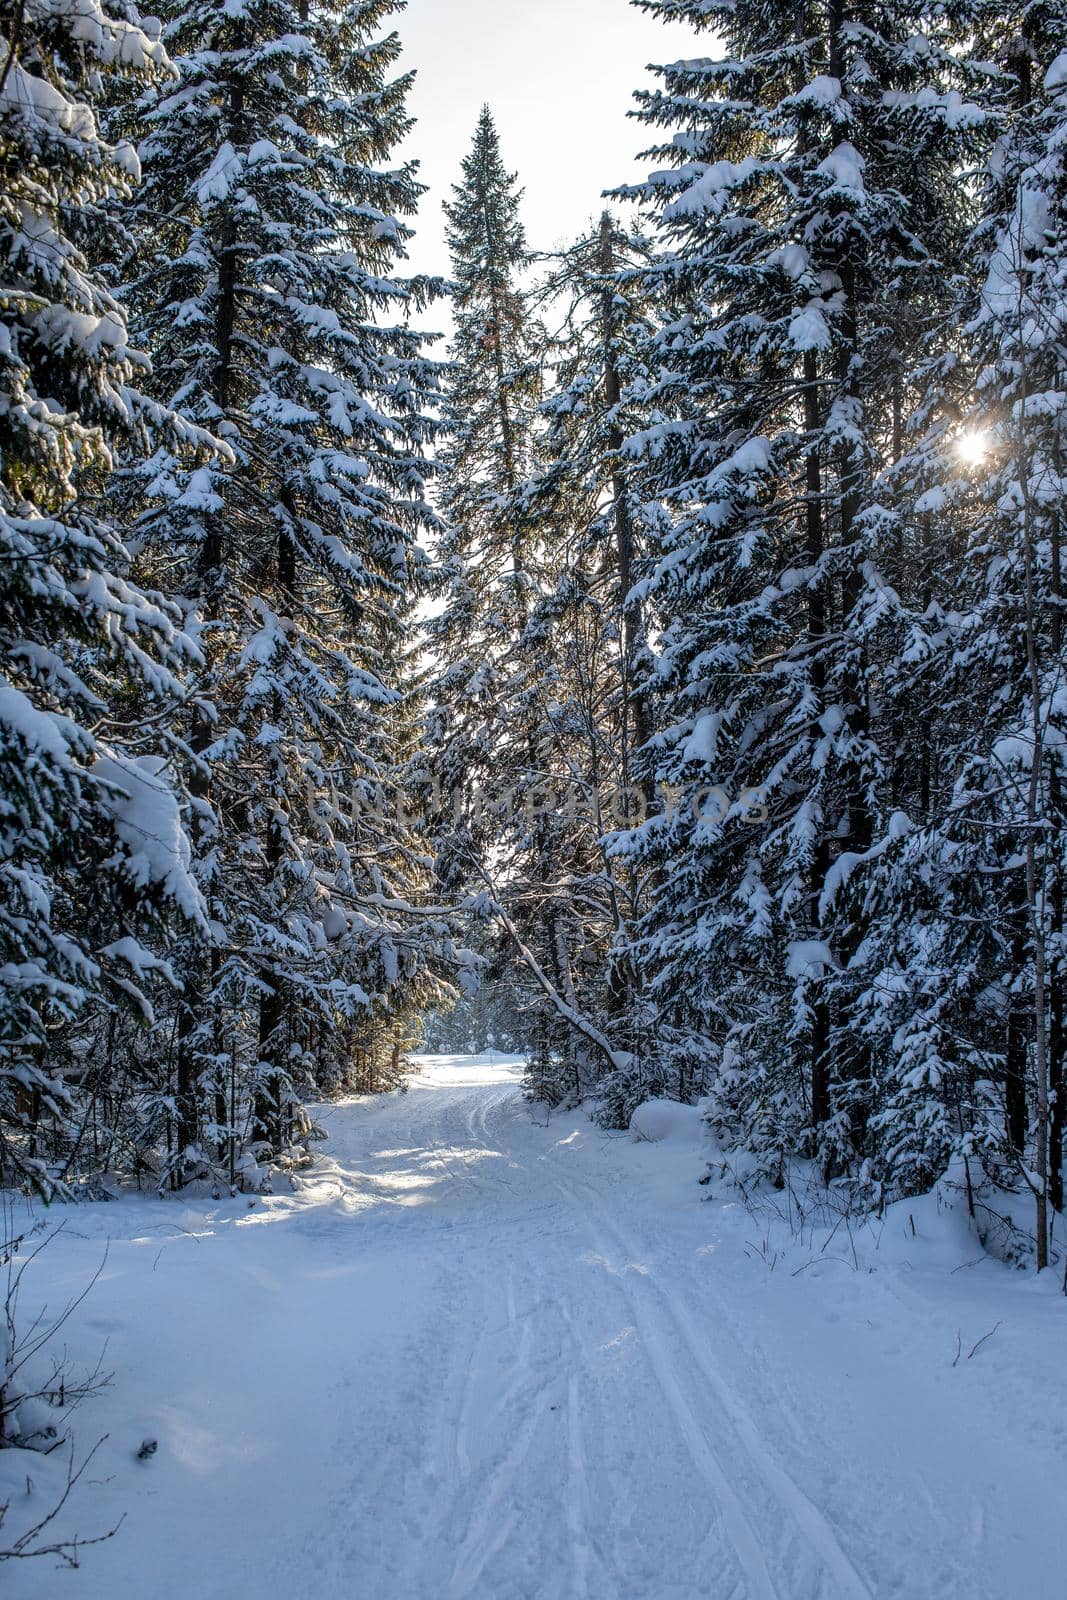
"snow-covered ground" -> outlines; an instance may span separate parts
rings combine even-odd
[[[578,1114],[550,1118],[523,1102],[514,1061],[429,1057],[409,1093],[327,1107],[330,1144],[297,1193],[200,1205],[143,1198],[79,1208],[28,1274],[24,1312],[77,1292],[111,1243],[102,1277],[63,1333],[72,1359],[93,1362],[105,1342],[114,1385],[77,1414],[79,1442],[109,1433],[63,1525],[92,1534],[126,1513],[122,1530],[69,1573],[44,1562],[7,1563],[2,1576],[8,1600],[241,1599],[274,1595],[336,1600],[843,1600],[861,1596],[973,1600],[1061,1596],[1067,1571],[1067,1313],[1055,1291],[968,1252],[926,1207],[848,1242],[775,1238],[739,1204],[704,1197],[697,1118],[652,1113],[639,1141],[603,1135]],[[59,1462],[43,1460],[27,1500],[23,1453],[0,1454],[0,1497],[13,1496],[8,1535],[44,1498]],[[151,1438],[159,1450],[142,1463],[135,1454]]]

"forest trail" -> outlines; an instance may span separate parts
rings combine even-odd
[[[639,1145],[601,1132],[578,1114],[553,1117],[523,1101],[516,1061],[435,1056],[406,1093],[326,1107],[329,1141],[313,1175],[292,1195],[191,1206],[139,1199],[83,1208],[45,1256],[55,1297],[74,1291],[110,1237],[105,1272],[67,1330],[68,1345],[86,1360],[106,1337],[114,1387],[79,1414],[79,1439],[109,1431],[72,1521],[87,1534],[126,1513],[123,1529],[69,1574],[32,1562],[4,1572],[10,1600],[112,1600],[132,1593],[131,1573],[154,1600],[245,1600],[260,1594],[322,1600],[902,1600],[1000,1600],[1058,1595],[1066,1560],[1067,1430],[1061,1412],[1037,1402],[1060,1360],[1061,1303],[1048,1295],[1006,1292],[1002,1268],[954,1275],[919,1260],[912,1270],[856,1271],[824,1258],[809,1272],[767,1268],[756,1223],[737,1205],[702,1205],[696,1144]],[[1005,1325],[977,1361],[951,1366],[956,1326],[975,1338],[999,1317]],[[132,1462],[144,1437],[160,1440],[151,1462]]]

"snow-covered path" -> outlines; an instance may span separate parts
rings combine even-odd
[[[72,1519],[87,1534],[126,1512],[124,1528],[71,1574],[29,1562],[3,1572],[11,1600],[288,1596],[330,1600],[846,1600],[863,1596],[987,1600],[1061,1595],[1067,1563],[1067,1466],[1062,1303],[991,1266],[955,1275],[935,1260],[858,1272],[828,1256],[809,1271],[769,1270],[755,1224],[739,1207],[700,1204],[697,1149],[607,1138],[579,1116],[550,1119],[522,1102],[515,1062],[432,1057],[408,1094],[329,1107],[323,1170],[293,1196],[196,1208],[144,1200],[85,1208],[50,1250],[50,1297],[76,1289],[110,1235],[106,1271],[65,1336],[84,1359],[106,1338],[115,1386],[79,1414],[79,1438],[110,1431]],[[951,1365],[958,1326],[966,1349],[1000,1317],[1003,1326],[975,1360]],[[133,1461],[143,1437],[160,1440],[150,1462]]]

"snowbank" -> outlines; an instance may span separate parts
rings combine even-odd
[[[685,1105],[669,1099],[652,1099],[639,1105],[632,1114],[629,1125],[631,1137],[635,1142],[661,1142],[666,1140],[694,1144],[698,1142],[703,1131],[700,1110],[698,1106]]]

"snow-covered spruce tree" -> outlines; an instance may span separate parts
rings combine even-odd
[[[520,885],[530,943],[570,1006],[593,1020],[620,1054],[621,1068],[545,998],[540,1003],[546,1045],[530,1069],[539,1096],[598,1094],[610,1118],[621,1091],[615,1077],[628,1077],[641,1033],[640,982],[629,958],[633,923],[640,910],[645,875],[627,862],[606,857],[606,841],[613,831],[633,824],[649,808],[648,790],[634,779],[633,756],[650,734],[645,683],[649,672],[642,606],[633,589],[651,538],[648,523],[659,513],[641,501],[632,464],[621,456],[622,440],[642,422],[624,397],[636,379],[635,353],[645,326],[637,267],[647,260],[647,248],[608,213],[556,260],[543,292],[562,320],[551,351],[542,426],[535,441],[534,470],[523,490],[526,522],[538,531],[540,587],[526,626],[526,648],[540,664],[524,697],[522,715],[533,730],[541,826],[516,839],[511,861],[513,889]]]
[[[163,450],[123,491],[154,497],[137,523],[140,566],[181,597],[206,658],[186,735],[195,807],[195,867],[210,906],[212,936],[187,941],[173,1067],[177,1098],[176,1167],[227,1155],[232,1177],[246,1132],[259,1155],[288,1147],[304,1084],[344,1082],[405,993],[426,983],[447,931],[417,911],[428,869],[399,786],[405,741],[400,669],[411,595],[422,565],[417,536],[432,520],[423,488],[438,378],[406,316],[433,286],[394,276],[420,190],[412,167],[383,164],[409,123],[403,107],[411,79],[391,76],[400,41],[381,29],[392,0],[346,5],[250,0],[223,8],[201,0],[166,7],[165,39],[183,74],[180,86],[151,92],[126,112],[141,129],[144,182],[134,223],[139,241],[129,299],[155,364],[157,390],[226,439],[234,458],[190,472]]]
[[[1037,1268],[1048,1265],[1049,1207],[1063,1209],[1064,1071],[1065,1029],[1063,985],[1067,964],[1065,824],[1067,817],[1067,689],[1064,653],[1063,505],[1067,468],[1067,326],[1062,305],[1067,263],[1063,232],[1067,209],[1067,15],[1061,5],[1020,6],[1001,33],[1012,94],[1007,129],[992,162],[993,198],[988,272],[968,331],[976,345],[979,406],[971,425],[989,449],[990,478],[980,483],[995,556],[988,568],[984,611],[1000,635],[992,718],[985,728],[983,788],[1009,777],[1007,853],[1015,870],[1012,949],[1028,953],[1025,974],[1008,969],[1012,994],[1022,993],[1032,1040],[1032,1077],[1020,1087],[1026,1056],[1011,1057],[1012,1033],[1007,1037],[1005,1132],[1010,1151],[1036,1196]],[[1025,1126],[1027,1109],[1032,1116],[1032,1144]]]
[[[470,881],[490,826],[486,799],[493,789],[502,794],[515,775],[506,752],[520,732],[509,725],[509,698],[523,669],[518,651],[532,587],[530,530],[521,522],[517,497],[531,467],[533,427],[540,387],[539,334],[531,316],[524,279],[531,261],[519,213],[522,194],[504,165],[492,112],[484,107],[446,213],[452,265],[455,326],[445,387],[442,509],[447,528],[440,542],[441,609],[428,626],[428,641],[436,669],[430,686],[433,702],[428,731],[439,820],[437,839],[439,877],[450,888]]]
[[[447,528],[440,543],[441,610],[427,624],[427,643],[432,663],[424,784],[437,814],[434,840],[438,878],[446,891],[502,898],[515,887],[512,861],[517,839],[544,832],[544,809],[537,792],[536,730],[527,703],[545,662],[533,654],[526,628],[537,597],[542,552],[528,495],[541,388],[544,334],[531,314],[526,279],[531,260],[520,217],[521,192],[503,162],[495,123],[487,106],[478,119],[471,148],[446,211],[453,275],[455,328],[445,386],[442,511]],[[513,906],[525,926],[523,908]]]
[[[672,796],[658,816],[622,844],[656,866],[660,888],[637,945],[636,961],[652,971],[667,1050],[706,1052],[719,1113],[775,1172],[792,1151],[812,1151],[826,1168],[845,1166],[866,1149],[880,1066],[847,1026],[848,972],[865,933],[855,900],[842,892],[851,872],[900,829],[876,691],[903,626],[900,602],[885,575],[898,523],[876,480],[892,453],[902,389],[925,318],[936,314],[953,241],[954,161],[979,113],[957,93],[958,62],[923,5],[833,4],[782,8],[757,0],[721,4],[648,4],[721,36],[726,54],[662,69],[663,87],[640,96],[640,117],[671,136],[651,153],[666,164],[638,193],[660,225],[664,251],[648,279],[663,308],[647,361],[660,369],[645,401],[671,417],[632,441],[651,486],[675,516],[650,587],[662,633],[655,673],[661,727],[646,750],[652,772]]]
[[[886,961],[886,940],[868,1006],[870,1025],[895,1030],[897,1070],[879,1123],[905,1160],[930,1176],[954,1146],[976,1155],[997,1180],[1036,1192],[1039,1265],[1046,1259],[1048,1204],[1062,1206],[1063,906],[1063,652],[1061,534],[1067,346],[1061,317],[1067,128],[1067,18],[1060,7],[998,8],[980,51],[1002,69],[987,76],[998,136],[990,150],[958,317],[963,335],[956,405],[936,395],[900,471],[915,480],[930,539],[945,546],[945,528],[957,533],[953,558],[934,581],[916,664],[887,686],[894,695],[908,675],[932,683],[952,722],[924,726],[926,776],[919,829],[884,867],[890,899],[915,906],[896,945],[911,945],[909,960]]]
[[[0,1183],[24,1178],[49,1190],[50,1128],[66,1142],[73,1098],[51,1049],[57,1028],[95,993],[148,1008],[143,985],[162,963],[149,930],[169,907],[202,925],[201,899],[189,872],[179,806],[154,739],[126,721],[125,709],[136,694],[157,714],[182,693],[176,676],[194,653],[176,610],[130,581],[127,553],[100,500],[117,449],[138,450],[146,425],[177,427],[137,391],[147,363],[129,344],[124,314],[96,270],[106,238],[109,201],[129,194],[138,172],[132,148],[106,144],[84,95],[119,73],[164,78],[172,71],[162,47],[133,22],[90,0],[63,7],[26,0],[0,27],[0,638]]]
[[[456,330],[447,392],[444,512],[449,529],[443,542],[444,607],[428,628],[430,651],[437,664],[428,745],[432,788],[441,813],[437,844],[438,870],[446,886],[486,897],[522,979],[538,1093],[585,1092],[596,1057],[609,1066],[619,1060],[599,1024],[584,1013],[584,990],[600,991],[612,941],[611,889],[600,850],[587,749],[577,754],[603,710],[604,668],[618,651],[577,598],[585,580],[570,568],[591,545],[595,493],[579,466],[559,471],[547,436],[553,425],[537,403],[543,380],[545,335],[532,316],[523,280],[529,261],[519,215],[520,195],[503,163],[489,109],[482,112],[448,215],[455,286]],[[600,491],[611,485],[611,468],[602,463]],[[597,727],[593,767],[606,730]],[[607,758],[602,781],[610,788]]]

